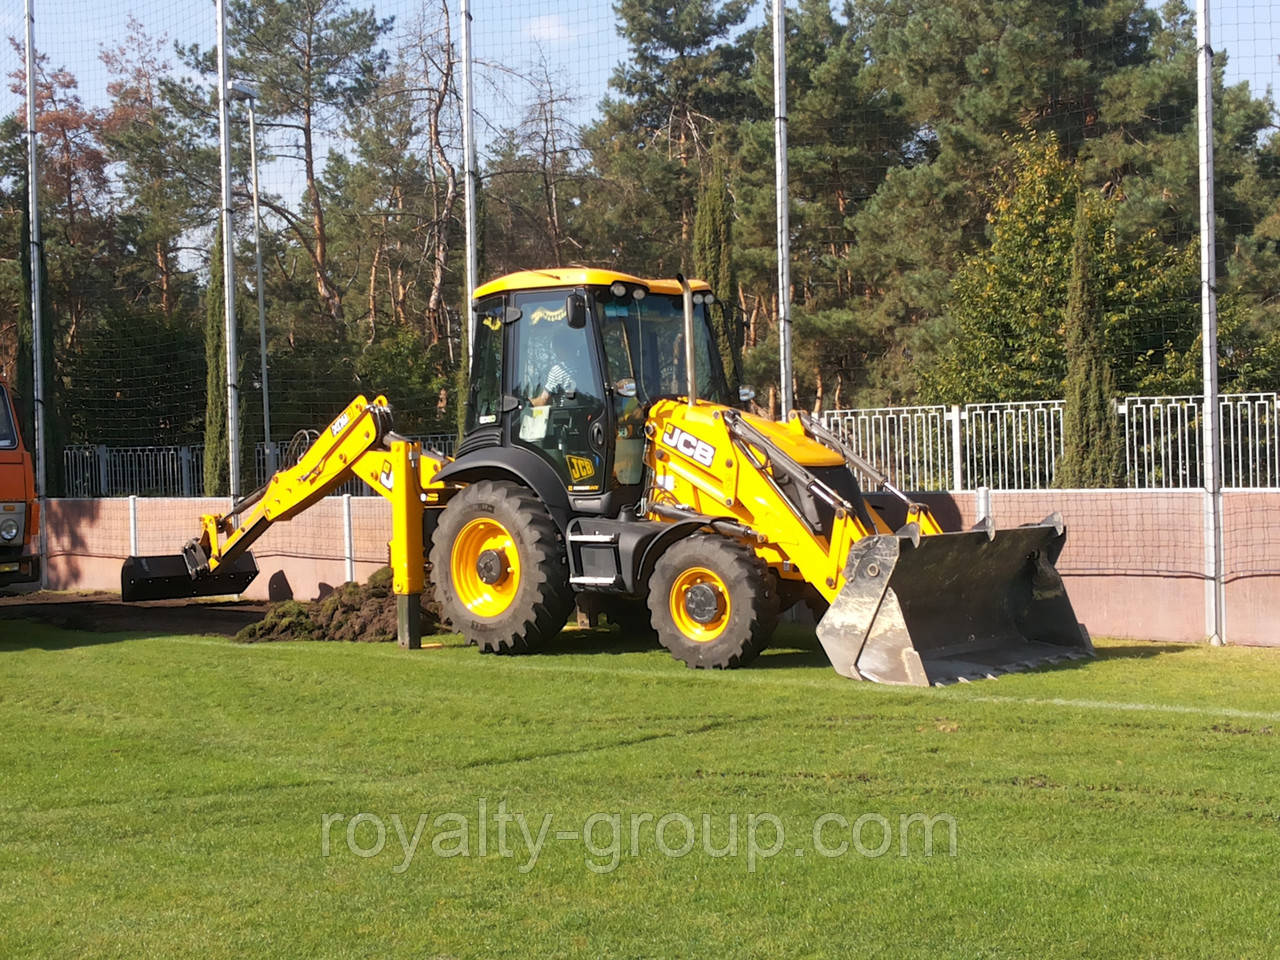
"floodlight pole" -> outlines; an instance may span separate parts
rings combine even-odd
[[[471,33],[472,19],[469,0],[460,0],[462,80],[462,113],[464,164],[465,248],[465,299],[463,314],[466,331],[467,349],[464,361],[469,372],[474,341],[475,321],[472,300],[478,281],[476,200],[477,196],[477,174],[475,152],[474,115],[474,98],[472,74],[472,50]]]
[[[775,191],[776,195],[778,304],[781,412],[783,420],[789,419],[792,407],[793,364],[792,360],[789,256],[789,204],[787,150],[787,125],[785,31],[785,0],[774,0],[773,20],[774,93],[775,115]]]
[[[240,497],[240,454],[238,409],[239,399],[234,276],[233,219],[230,171],[230,160],[225,0],[216,0],[219,120],[221,167],[221,225],[223,264],[224,321],[225,325],[227,390],[227,414],[229,492],[233,501]]]
[[[260,347],[260,371],[265,455],[268,476],[275,473],[275,450],[271,440],[267,339],[262,256],[260,232],[259,180],[258,161],[256,149],[256,89],[244,83],[231,82],[228,92],[229,99],[246,101],[248,106],[253,213],[253,232],[255,253],[256,285]]]
[[[1202,422],[1206,604],[1205,630],[1213,644],[1225,643],[1224,572],[1224,547],[1222,529],[1221,451],[1218,425],[1219,411],[1216,297],[1215,226],[1212,88],[1213,71],[1208,0],[1198,0],[1196,16],[1199,108],[1198,113],[1201,285],[1203,395]]]
[[[25,0],[26,109],[28,150],[28,191],[31,318],[32,328],[31,332],[33,367],[32,395],[35,435],[34,439],[35,493],[41,521],[38,525],[38,547],[41,588],[47,587],[47,449],[44,386],[44,356],[42,302],[43,270],[42,245],[38,198],[38,164],[35,98],[35,60],[33,1]]]

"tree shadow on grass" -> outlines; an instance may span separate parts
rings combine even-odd
[[[41,650],[50,652],[115,643],[135,638],[132,634],[93,632],[48,623],[32,619],[22,620],[6,618],[0,621],[0,653],[28,650]]]
[[[232,636],[246,626],[262,619],[266,609],[260,603],[237,601],[221,603],[167,602],[151,604],[123,604],[117,599],[76,597],[63,599],[34,598],[29,602],[7,602],[0,605],[0,650],[35,649],[55,650],[144,638],[180,635],[211,635]],[[32,624],[40,624],[68,632],[60,636],[33,636]]]

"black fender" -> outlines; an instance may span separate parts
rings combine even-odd
[[[434,481],[471,483],[483,479],[508,479],[530,489],[545,505],[562,533],[566,530],[571,514],[568,493],[562,480],[551,465],[534,453],[518,447],[486,447],[464,454],[446,465],[433,477]]]
[[[664,524],[667,528],[651,540],[646,547],[636,567],[635,583],[642,596],[648,591],[648,581],[659,558],[673,543],[707,527],[706,520],[688,520]]]

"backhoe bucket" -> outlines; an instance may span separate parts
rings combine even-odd
[[[182,554],[155,556],[132,556],[127,558],[122,567],[121,578],[121,596],[125,602],[240,594],[258,574],[258,567],[251,553],[247,552],[231,562],[220,564],[215,571],[192,574],[186,558]]]
[[[836,671],[844,676],[890,684],[931,685],[972,680],[1093,655],[1092,642],[1077,619],[1055,564],[1066,538],[1062,520],[1056,513],[1043,522],[995,532],[992,528],[970,532],[921,536],[913,523],[897,534],[869,537],[853,545],[845,567],[846,584],[818,626],[818,636]]]

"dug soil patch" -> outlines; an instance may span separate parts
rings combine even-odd
[[[235,639],[247,643],[302,640],[356,642],[394,642],[397,637],[396,597],[392,591],[392,572],[390,567],[384,567],[372,574],[365,584],[346,583],[321,600],[308,602],[289,600],[271,604],[263,621],[248,626],[238,632]],[[432,598],[433,592],[428,585],[421,598],[421,621],[423,634],[439,632],[441,628],[439,606]]]

